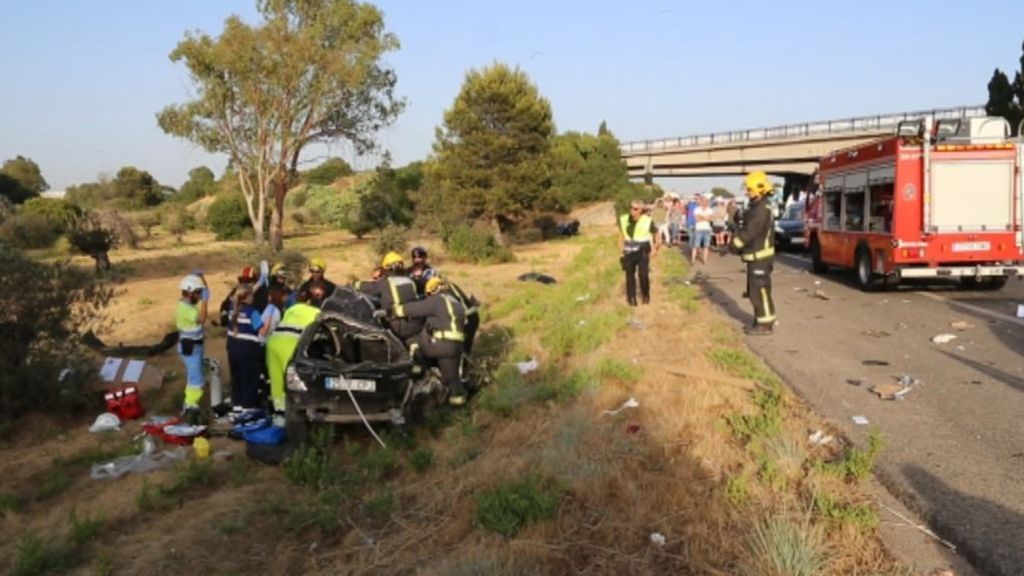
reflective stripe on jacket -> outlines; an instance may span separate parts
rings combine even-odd
[[[620,231],[624,239],[624,249],[628,252],[633,252],[642,248],[646,245],[649,245],[653,237],[651,233],[652,221],[649,215],[641,215],[634,226],[632,238],[628,233],[628,229],[630,222],[630,218],[629,214],[624,214],[619,218]]]
[[[750,262],[766,260],[774,257],[774,217],[770,207],[764,199],[752,200],[743,218],[743,227],[733,236],[732,245],[741,252],[741,259],[746,262]]]

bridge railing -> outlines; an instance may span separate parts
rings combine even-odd
[[[807,136],[857,132],[874,132],[895,129],[898,123],[905,120],[920,119],[931,115],[934,119],[967,118],[986,116],[984,106],[964,106],[960,107],[892,114],[884,114],[825,121],[777,126],[773,127],[703,134],[683,137],[629,142],[622,143],[620,147],[623,154],[628,154],[717,144],[803,137]]]

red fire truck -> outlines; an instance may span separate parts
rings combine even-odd
[[[896,285],[908,278],[957,278],[964,288],[992,290],[1002,289],[1009,277],[1024,274],[1024,207],[1021,176],[1024,147],[1008,140],[1009,126],[1001,117],[934,121],[930,118],[899,124],[896,135],[835,152],[820,161],[819,193],[808,207],[805,236],[815,272],[824,272],[831,266],[855,270],[858,284],[864,290]]]

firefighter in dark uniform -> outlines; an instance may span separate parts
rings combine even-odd
[[[644,204],[637,199],[631,203],[629,213],[620,216],[618,242],[621,255],[620,261],[626,276],[627,303],[631,306],[637,306],[636,284],[638,275],[642,302],[647,305],[650,300],[649,265],[651,256],[655,256],[660,246],[660,237],[651,217],[644,213]]]
[[[426,297],[422,300],[406,305],[405,311],[409,318],[424,320],[424,328],[410,348],[415,360],[424,359],[436,361],[441,374],[442,381],[449,391],[449,404],[453,406],[464,406],[467,400],[467,390],[461,378],[461,363],[465,339],[465,309],[460,301],[446,288],[445,283],[439,276],[429,280],[425,287]]]
[[[747,295],[753,305],[754,313],[754,323],[746,332],[752,335],[771,335],[776,318],[771,291],[771,278],[774,260],[774,217],[768,199],[774,187],[763,170],[749,173],[745,179],[745,186],[749,200],[749,205],[742,218],[742,223],[732,240],[732,248],[739,252],[743,261],[747,263]]]
[[[422,319],[409,318],[406,306],[418,300],[419,296],[415,283],[406,274],[403,258],[398,253],[390,252],[384,256],[381,265],[382,274],[380,278],[369,281],[355,282],[355,289],[376,299],[379,303],[387,319],[390,329],[401,339],[405,341],[419,334],[423,327]]]

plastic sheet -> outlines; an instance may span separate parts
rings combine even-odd
[[[110,479],[116,479],[130,473],[145,473],[158,469],[166,467],[183,460],[187,457],[187,451],[181,446],[172,451],[154,452],[148,452],[146,447],[143,452],[137,455],[121,457],[107,462],[94,464],[91,469],[90,477],[95,480]]]

